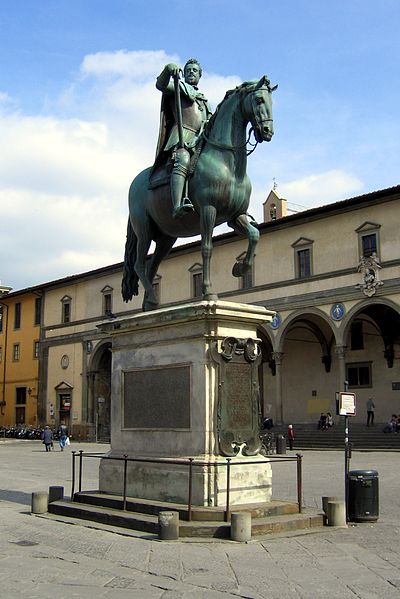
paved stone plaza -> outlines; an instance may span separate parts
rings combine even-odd
[[[31,492],[47,490],[49,485],[64,485],[69,496],[71,480],[71,451],[45,453],[40,441],[0,441],[0,551],[1,595],[8,598],[62,598],[213,599],[245,598],[250,599],[375,599],[400,597],[399,452],[354,452],[350,469],[375,469],[379,472],[380,495],[380,518],[378,522],[351,525],[346,529],[325,528],[310,532],[258,539],[246,544],[218,540],[163,542],[147,535],[125,533],[117,534],[104,527],[93,528],[76,520],[72,525],[55,519],[30,514]],[[304,504],[319,509],[322,495],[336,495],[343,498],[344,452],[330,451],[321,452],[306,450],[304,454]],[[296,500],[295,463],[283,463],[273,467],[275,498]],[[96,488],[98,462],[94,459],[85,468],[83,489]],[[84,444],[70,448],[97,451],[109,449],[106,445]]]

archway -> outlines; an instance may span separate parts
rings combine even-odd
[[[273,350],[266,348],[270,370],[264,369],[264,397],[270,397],[273,405],[272,412],[277,423],[290,422],[298,423],[317,422],[320,412],[325,411],[335,412],[335,393],[338,389],[338,366],[335,352],[336,346],[335,331],[327,315],[318,309],[312,308],[306,311],[297,311],[283,321],[273,339]],[[263,338],[263,346],[267,345]]]
[[[376,421],[381,422],[387,421],[393,413],[399,414],[400,408],[400,315],[397,306],[384,299],[375,299],[362,302],[352,308],[346,319],[343,334],[343,338],[346,349],[346,377],[349,383],[349,390],[356,393],[357,401],[357,413],[356,420],[366,420],[366,403],[369,397],[373,398],[376,408]]]
[[[111,428],[111,343],[107,342],[97,347],[94,353],[90,364],[89,377],[89,402],[90,410],[88,416],[89,422],[94,425],[96,440],[106,442],[110,441]]]

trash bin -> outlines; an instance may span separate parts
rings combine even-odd
[[[286,438],[282,435],[278,435],[276,439],[276,454],[286,454]]]
[[[379,497],[378,472],[374,470],[356,470],[348,472],[348,519],[355,522],[374,521],[378,520],[379,514]]]

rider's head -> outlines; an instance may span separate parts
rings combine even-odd
[[[184,77],[186,82],[192,85],[197,85],[202,75],[202,68],[198,60],[194,58],[190,58],[186,63],[184,67]]]

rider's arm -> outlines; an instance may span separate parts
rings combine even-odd
[[[160,91],[170,93],[174,93],[174,84],[172,78],[175,74],[179,74],[180,68],[178,64],[172,63],[168,63],[164,68],[160,75],[157,77],[156,84],[156,88]]]

